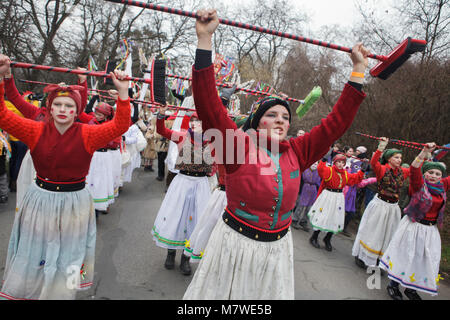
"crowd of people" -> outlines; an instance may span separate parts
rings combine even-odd
[[[366,146],[343,146],[337,142],[348,129],[366,95],[362,89],[370,52],[360,43],[354,46],[350,55],[353,67],[350,77],[332,111],[320,123],[309,131],[299,130],[295,137],[287,137],[292,119],[290,104],[280,96],[271,96],[258,100],[246,117],[230,117],[227,107],[236,86],[217,91],[216,68],[212,62],[212,37],[219,23],[215,10],[200,10],[196,25],[198,45],[192,70],[192,82],[185,95],[179,97],[182,109],[169,115],[167,106],[160,106],[156,115],[131,100],[135,95],[122,70],[109,73],[116,90],[109,90],[115,106],[99,100],[99,96],[88,97],[87,77],[79,74],[77,85],[55,84],[44,88],[45,97],[41,101],[18,93],[7,56],[0,56],[0,127],[4,132],[0,137],[0,202],[8,202],[8,184],[11,192],[17,192],[16,213],[9,245],[0,299],[75,299],[77,290],[89,288],[94,280],[96,222],[100,214],[106,214],[126,183],[132,183],[133,171],[142,166],[145,171],[157,171],[157,181],[166,180],[166,191],[153,226],[149,226],[155,245],[168,251],[163,267],[174,270],[176,251],[180,252],[180,273],[192,275],[191,263],[199,263],[183,299],[294,299],[294,269],[292,228],[310,233],[309,244],[318,249],[322,248],[319,237],[322,231],[325,251],[333,251],[332,237],[341,232],[348,237],[356,236],[350,256],[360,268],[381,267],[391,280],[386,291],[392,299],[402,300],[399,284],[406,288],[404,292],[409,299],[421,299],[416,291],[438,294],[441,243],[437,226],[442,224],[449,181],[444,163],[431,161],[436,144],[429,142],[409,166],[402,163],[402,150],[386,148],[390,140],[383,137],[370,157]],[[79,274],[77,286],[67,286],[68,271],[73,265]],[[231,141],[208,134],[213,130],[227,138],[232,131]],[[10,157],[8,182],[6,161]]]

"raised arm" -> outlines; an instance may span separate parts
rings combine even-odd
[[[351,58],[353,63],[353,71],[351,75],[331,113],[324,119],[322,119],[321,124],[315,127],[309,132],[302,136],[290,139],[290,142],[298,157],[301,170],[305,170],[313,163],[321,158],[329,151],[329,147],[345,133],[351,125],[360,105],[365,97],[365,95],[362,91],[363,78],[358,76],[363,75],[368,64],[368,60],[367,56],[371,53],[360,42],[352,48]]]
[[[192,71],[193,78],[192,83],[193,94],[195,105],[199,118],[202,122],[202,127],[204,131],[212,128],[219,129],[225,138],[226,129],[231,129],[236,130],[238,126],[228,117],[227,109],[223,107],[222,101],[219,96],[217,90],[213,64],[212,63],[212,37],[219,23],[219,21],[216,10],[211,9],[207,10],[202,10],[198,11],[199,18],[196,22],[196,30],[198,41],[198,45],[196,53],[195,64]]]
[[[41,134],[44,126],[44,122],[37,122],[29,119],[23,118],[17,115],[13,112],[7,109],[5,105],[4,98],[4,85],[3,80],[0,84],[0,127],[7,132],[26,144],[32,152],[36,145]],[[3,67],[0,65],[0,69]]]
[[[185,137],[185,133],[176,131],[169,129],[165,126],[165,118],[167,107],[163,106],[165,107],[160,107],[158,115],[157,114],[156,129],[157,133],[163,137],[172,141],[178,144],[179,144],[183,141]]]
[[[112,140],[120,136],[128,130],[130,123],[130,116],[131,112],[130,105],[130,100],[128,96],[128,81],[122,80],[125,76],[124,72],[116,70],[115,73],[111,73],[111,77],[119,93],[119,96],[117,102],[117,108],[113,120],[100,125],[91,126],[89,125],[83,125],[83,138],[86,150],[91,153],[105,145]]]
[[[44,111],[28,102],[21,96],[17,89],[15,85],[14,77],[10,74],[4,75],[5,90],[7,98],[24,116],[25,118],[34,120],[40,112]]]

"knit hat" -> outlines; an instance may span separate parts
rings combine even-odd
[[[347,157],[345,155],[341,154],[337,154],[333,157],[332,161],[334,165],[337,161],[344,161],[344,163],[347,159]]]
[[[266,111],[272,107],[276,105],[282,105],[288,110],[289,114],[289,124],[291,120],[291,114],[290,107],[287,101],[275,96],[270,96],[259,101],[254,105],[246,122],[243,127],[243,131],[246,131],[251,128],[255,130],[257,129],[260,120]]]
[[[245,123],[246,122],[248,117],[244,115],[239,115],[241,116],[237,116],[233,118],[233,120],[236,124],[238,128],[242,127]]]
[[[114,108],[110,105],[104,102],[101,102],[96,106],[95,111],[96,112],[103,114],[105,117],[109,119],[113,117],[114,113]]]
[[[361,153],[365,153],[367,152],[367,148],[363,146],[360,146],[355,149]]]
[[[396,154],[402,154],[402,150],[397,149],[393,148],[394,149],[389,149],[385,150],[380,160],[380,163],[384,165],[385,164],[387,163],[390,158]]]
[[[44,88],[43,92],[48,93],[47,102],[47,106],[49,107],[52,105],[53,101],[56,97],[62,96],[66,96],[71,98],[75,101],[77,108],[77,115],[81,114],[82,110],[82,104],[80,92],[82,90],[84,90],[84,87],[76,85],[65,86],[61,86],[57,84],[53,84]]]
[[[425,161],[423,165],[422,166],[422,173],[424,173],[432,169],[436,169],[441,171],[443,175],[446,173],[446,166],[444,163],[440,162]]]

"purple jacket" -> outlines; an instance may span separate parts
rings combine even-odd
[[[300,196],[299,196],[297,204],[299,206],[312,206],[317,196],[318,189],[321,183],[321,179],[319,175],[317,170],[312,170],[309,168],[302,173],[302,179],[303,185]]]

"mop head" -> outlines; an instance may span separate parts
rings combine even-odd
[[[423,40],[412,39],[409,37],[401,43],[387,56],[387,60],[378,63],[375,67],[370,70],[370,74],[374,77],[377,77],[385,80],[410,58],[411,55],[416,52],[421,52],[425,50],[427,42]]]
[[[301,119],[311,108],[314,104],[321,96],[322,92],[321,87],[317,86],[312,89],[312,90],[305,99],[303,104],[302,104],[297,108],[296,112],[299,119]]]
[[[151,77],[152,81],[151,88],[151,100],[166,105],[166,85],[165,80],[166,74],[165,76],[166,68],[166,60],[158,60],[154,59],[152,65],[152,72]]]

